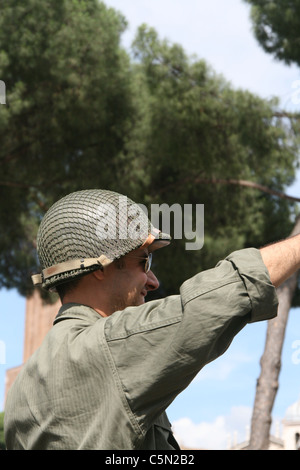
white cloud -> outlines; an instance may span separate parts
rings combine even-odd
[[[181,447],[185,447],[193,449],[224,450],[235,443],[239,443],[246,440],[251,420],[252,408],[244,406],[236,406],[231,408],[230,415],[220,416],[216,417],[213,422],[207,422],[193,423],[191,419],[186,417],[180,419],[172,423],[174,434]]]

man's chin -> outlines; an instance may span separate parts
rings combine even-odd
[[[144,304],[145,302],[145,295],[141,294],[133,300],[131,304],[131,306],[139,306]]]
[[[128,307],[139,306],[143,305],[144,304],[146,300],[145,299],[146,296],[142,293],[141,294],[133,296],[131,299],[129,297],[128,299],[123,301],[121,300],[114,306],[119,308],[115,309],[117,310],[123,310]]]

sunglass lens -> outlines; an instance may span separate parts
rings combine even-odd
[[[152,262],[152,253],[149,253],[147,259],[146,257],[145,266],[145,272],[148,273],[150,271]]]

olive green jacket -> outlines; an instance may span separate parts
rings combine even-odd
[[[183,284],[179,294],[136,307],[129,307],[106,318],[102,317],[89,307],[76,304],[63,305],[43,343],[23,367],[9,392],[5,408],[5,437],[7,449],[147,449],[156,450],[173,449],[177,447],[165,410],[179,393],[186,388],[203,366],[224,353],[234,337],[247,323],[273,318],[277,311],[277,296],[258,250],[247,249],[235,252],[212,269],[198,274]]]

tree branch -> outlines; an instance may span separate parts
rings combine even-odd
[[[226,179],[211,177],[213,178],[199,177],[188,177],[181,180],[181,185],[189,183],[200,184],[219,184],[234,185],[252,188],[278,197],[282,199],[286,199],[295,202],[300,202],[300,197],[290,196],[280,191],[272,189],[268,187],[258,183],[252,181],[240,179]],[[173,185],[168,185],[170,186],[166,186],[159,191],[161,193],[167,192]],[[178,184],[175,186],[178,187]]]
[[[300,117],[300,113],[296,113],[284,111],[275,111],[273,114],[274,117],[284,118],[293,119],[299,119]]]
[[[196,178],[195,183],[218,184],[228,184],[242,186],[251,188],[256,189],[269,194],[285,199],[290,200],[294,202],[300,202],[300,198],[296,197],[290,196],[280,191],[274,190],[268,187],[252,181],[235,179],[231,179],[209,178]]]
[[[26,189],[40,189],[41,187],[41,185],[29,185],[24,183],[20,183],[11,181],[0,181],[0,186],[17,187],[23,188]]]

